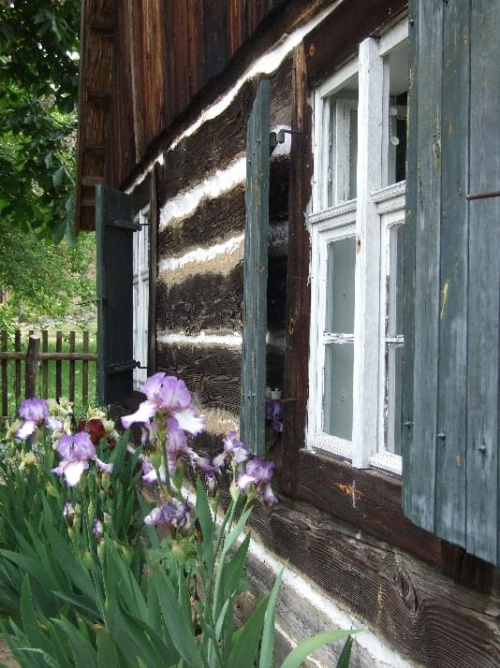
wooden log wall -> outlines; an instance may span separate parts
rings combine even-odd
[[[281,488],[287,495],[271,514],[256,512],[253,525],[268,548],[314,582],[413,664],[438,667],[495,666],[500,662],[500,584],[499,571],[410,524],[401,513],[401,481],[378,472],[353,470],[349,464],[304,450],[309,317],[308,274],[308,236],[304,216],[311,176],[311,111],[308,101],[313,86],[356,50],[357,42],[393,20],[406,4],[401,0],[373,0],[373,11],[364,13],[362,0],[340,4],[337,12],[315,28],[271,74],[271,127],[299,127],[304,136],[272,155],[271,174],[268,316],[272,343],[267,356],[268,384],[283,386],[285,353],[287,358],[286,384],[296,402],[286,407],[286,432],[282,451]],[[157,335],[156,368],[184,378],[207,417],[208,432],[198,439],[199,448],[213,451],[221,435],[238,426],[240,396],[242,267],[243,256],[246,124],[255,93],[255,81],[249,79],[219,114],[200,123],[163,152],[158,177],[159,224],[156,323]],[[238,1],[231,0],[232,13],[222,25],[237,25],[225,48],[232,49],[243,36],[237,30]],[[187,104],[198,80],[194,78],[184,93],[183,104]],[[159,90],[165,96],[168,81],[180,73],[169,72]],[[338,35],[342,48],[337,53],[331,35]],[[123,142],[130,160],[136,148]],[[268,583],[262,570],[259,575],[267,588]],[[288,232],[295,242],[288,249]],[[345,29],[352,24],[353,34]]]
[[[240,402],[241,349],[243,283],[243,245],[245,224],[246,124],[255,92],[255,83],[251,81],[244,85],[232,102],[220,116],[202,125],[198,132],[185,138],[163,155],[163,186],[160,197],[160,220],[158,241],[157,324],[157,366],[185,379],[204,411],[212,414],[211,428],[219,435],[227,431],[228,420],[237,428]],[[289,154],[289,142],[278,146],[271,160],[268,307],[269,316],[268,383],[274,387],[283,387],[287,255],[287,225]],[[271,78],[271,123],[274,128],[290,127],[289,93],[291,85],[291,59],[287,57]]]

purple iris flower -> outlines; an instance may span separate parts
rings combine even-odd
[[[184,382],[178,378],[160,372],[147,379],[141,389],[147,397],[146,401],[142,402],[136,412],[130,415],[122,417],[122,424],[126,429],[135,423],[150,424],[156,413],[160,412],[175,418],[178,424],[178,428],[195,435],[202,432],[204,428],[204,416],[200,416],[191,405],[191,395]]]
[[[45,400],[38,398],[30,398],[23,401],[20,406],[19,411],[20,416],[24,421],[17,431],[16,436],[24,441],[35,432],[37,428],[45,424],[50,429],[54,431],[62,428],[62,422],[53,417],[49,416],[48,405]]]
[[[250,455],[248,450],[241,441],[237,439],[235,431],[230,431],[223,440],[223,444],[224,452],[233,459],[234,463],[240,464],[248,460]]]
[[[60,438],[56,449],[61,458],[58,467],[51,469],[53,473],[64,478],[68,486],[73,487],[78,484],[84,471],[88,470],[90,461],[94,460],[99,467],[107,473],[111,473],[114,465],[105,463],[97,458],[95,448],[91,440],[90,434],[82,431],[74,435],[65,435]]]
[[[168,421],[169,431],[167,438],[166,450],[169,472],[171,476],[175,475],[177,468],[177,464],[179,459],[183,454],[191,456],[191,451],[187,444],[187,438],[185,432],[178,428],[178,423],[176,419],[171,419]]]
[[[170,528],[175,529],[181,529],[185,527],[189,519],[190,510],[188,505],[180,502],[176,499],[172,499],[158,508],[154,508],[144,519],[144,523],[149,526],[160,525],[166,525]]]
[[[158,476],[157,472],[148,458],[142,458],[142,482],[149,484],[156,484],[158,481]],[[165,470],[164,470],[163,466],[160,466],[159,471],[159,476],[162,483],[166,482]]]
[[[247,463],[245,472],[241,473],[237,478],[236,485],[240,492],[247,494],[254,492],[261,496],[266,505],[276,505],[278,502],[277,498],[272,491],[270,484],[275,468],[274,462],[266,461],[256,458]]]
[[[276,401],[271,401],[266,404],[266,419],[272,422],[273,429],[278,433],[281,433],[283,430],[283,420],[284,414],[283,407],[283,403]]]

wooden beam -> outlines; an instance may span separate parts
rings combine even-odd
[[[114,26],[110,23],[99,21],[91,21],[89,25],[90,30],[97,32],[102,32],[106,34],[106,36],[112,36],[114,32]]]
[[[86,198],[84,199],[82,199],[80,203],[82,207],[95,207],[95,201],[94,199]]]
[[[83,148],[84,152],[104,155],[106,151],[106,146],[104,145],[84,145]]]
[[[104,176],[85,176],[81,178],[81,185],[84,186],[94,186],[99,184],[103,182],[104,178]]]
[[[86,90],[86,102],[92,101],[96,101],[108,103],[111,97],[110,91],[104,90]]]

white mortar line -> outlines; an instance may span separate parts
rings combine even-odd
[[[225,335],[208,335],[202,332],[198,335],[194,336],[179,334],[167,333],[159,334],[157,337],[157,341],[161,343],[174,344],[184,344],[196,346],[215,345],[234,347],[240,347],[242,343],[242,338],[241,334],[237,333]]]
[[[199,263],[211,261],[221,255],[230,255],[239,249],[244,240],[244,234],[241,234],[222,243],[211,246],[208,248],[197,248],[179,257],[173,258],[167,258],[159,262],[158,268],[159,272],[177,270],[190,263]]]
[[[344,0],[338,0],[329,7],[325,9],[307,23],[285,38],[283,42],[256,60],[246,71],[227,93],[216,102],[203,110],[197,120],[193,123],[172,142],[168,150],[172,150],[186,137],[193,135],[207,120],[211,120],[223,113],[230,105],[243,85],[249,80],[260,75],[273,73],[281,64],[289,54],[313,29],[333,12]],[[132,184],[125,192],[131,193],[146,177],[148,173],[152,171],[156,163],[163,164],[163,153],[149,164],[141,175],[136,178]]]

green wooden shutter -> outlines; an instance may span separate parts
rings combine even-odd
[[[132,197],[101,185],[96,187],[97,280],[98,302],[98,368],[97,379],[99,403],[103,405],[119,402],[133,392],[133,370],[136,365],[133,359],[133,249],[132,234],[140,227],[133,222],[132,205]]]
[[[500,198],[470,199],[466,196],[500,190],[500,40],[500,4],[484,0],[444,3],[440,0],[414,0],[410,4],[410,107],[407,193],[406,258],[404,422],[404,505],[406,515],[420,526],[490,562],[500,564],[499,523],[499,465]]]
[[[246,212],[244,274],[243,336],[240,420],[240,438],[255,453],[261,455],[265,453],[265,406],[267,306],[268,248],[270,153],[269,80],[261,80],[247,128],[247,143]]]

